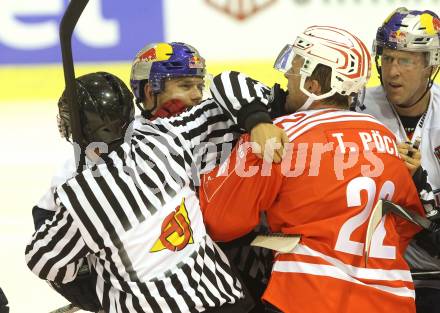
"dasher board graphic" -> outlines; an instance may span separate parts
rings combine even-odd
[[[275,3],[278,0],[204,0],[207,4],[220,11],[238,20],[244,20],[248,18],[271,5]]]
[[[131,60],[141,46],[149,42],[164,41],[164,27],[162,1],[147,1],[143,0],[117,1],[91,0],[80,19],[73,36],[72,44],[75,61],[86,61],[84,62]],[[61,63],[61,57],[59,43],[58,27],[63,13],[67,6],[68,1],[64,0],[2,0],[0,15],[1,24],[0,33],[0,64],[47,63]]]

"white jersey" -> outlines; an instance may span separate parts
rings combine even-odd
[[[430,89],[431,96],[427,112],[421,117],[415,130],[412,140],[421,139],[420,149],[422,157],[421,161],[422,167],[428,172],[428,180],[431,185],[439,203],[440,195],[440,86],[435,84]],[[387,100],[382,86],[367,89],[366,96],[364,102],[366,108],[364,111],[357,109],[361,112],[371,114],[383,123],[395,134],[398,141],[403,142],[407,140],[406,134],[400,119],[392,106]]]
[[[65,161],[61,167],[57,169],[54,176],[52,178],[49,189],[47,191],[41,198],[37,203],[36,206],[42,209],[52,211],[56,211],[57,209],[54,198],[54,194],[56,187],[64,183],[75,175],[76,171],[75,166],[75,162],[73,158],[70,158]]]
[[[417,139],[421,140],[419,149],[421,153],[421,164],[428,174],[428,181],[431,185],[438,206],[440,203],[440,102],[440,86],[434,84],[429,92],[431,93],[428,109],[425,114],[421,117],[414,132],[412,139],[413,142]],[[372,88],[368,88],[366,94],[364,102],[365,111],[357,107],[357,111],[370,114],[379,120],[384,124],[395,134],[398,141],[403,142],[408,140],[399,116],[387,99],[382,86]],[[418,270],[440,270],[440,260],[432,257],[425,251],[419,247],[412,241],[407,250],[406,255],[406,259],[412,268]],[[429,281],[423,282],[419,281],[415,281],[416,287],[431,287],[440,288],[440,281]]]

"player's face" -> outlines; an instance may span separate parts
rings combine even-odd
[[[196,105],[200,103],[202,99],[202,94],[204,87],[204,79],[200,77],[183,77],[179,78],[176,78],[165,81],[164,90],[158,94],[158,107],[171,100],[179,100],[185,104],[185,106],[190,107]]]
[[[388,100],[395,106],[404,108],[405,107],[410,107],[422,96],[426,89],[430,73],[430,68],[426,66],[426,62],[423,53],[410,52],[406,51],[399,51],[385,48],[381,57],[382,77],[383,84]]]
[[[300,56],[296,55],[292,61],[291,67],[284,75],[288,81],[287,85],[288,93],[286,100],[286,111],[289,113],[293,113],[304,104],[307,99],[307,95],[304,94],[300,89],[300,80],[301,82],[300,70],[304,62],[304,58]]]

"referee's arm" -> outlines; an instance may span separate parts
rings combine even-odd
[[[240,73],[232,71],[226,71],[215,77],[211,86],[212,99],[208,99],[170,123],[175,126],[190,145],[191,152],[195,157],[197,168],[202,173],[210,170],[228,156],[238,136],[245,131],[249,132],[253,127],[260,123],[272,123],[268,110],[270,90],[267,86]]]
[[[72,217],[65,208],[62,206],[55,214],[53,218],[35,232],[25,251],[25,259],[28,266],[36,275],[43,279],[62,283],[66,283],[74,280],[83,261],[83,258],[90,252],[81,236],[78,228]]]

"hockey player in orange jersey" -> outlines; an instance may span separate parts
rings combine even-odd
[[[403,257],[408,241],[421,229],[389,213],[384,216],[372,234],[370,245],[366,248],[367,226],[378,199],[388,199],[420,214],[424,212],[411,178],[399,156],[394,135],[382,124],[369,115],[348,111],[349,97],[360,91],[368,80],[370,67],[370,56],[365,46],[358,38],[344,30],[331,27],[313,26],[298,36],[294,44],[285,46],[274,66],[284,72],[288,81],[287,112],[298,112],[276,119],[275,123],[287,132],[292,147],[281,164],[266,163],[254,155],[247,136],[243,136],[227,161],[203,179],[200,191],[200,200],[207,229],[215,241],[229,241],[244,235],[259,224],[261,211],[265,213],[271,232],[301,236],[298,244],[287,253],[276,253],[271,277],[263,297],[268,306],[267,312],[305,313],[384,312],[415,313],[414,289],[410,272]]]

